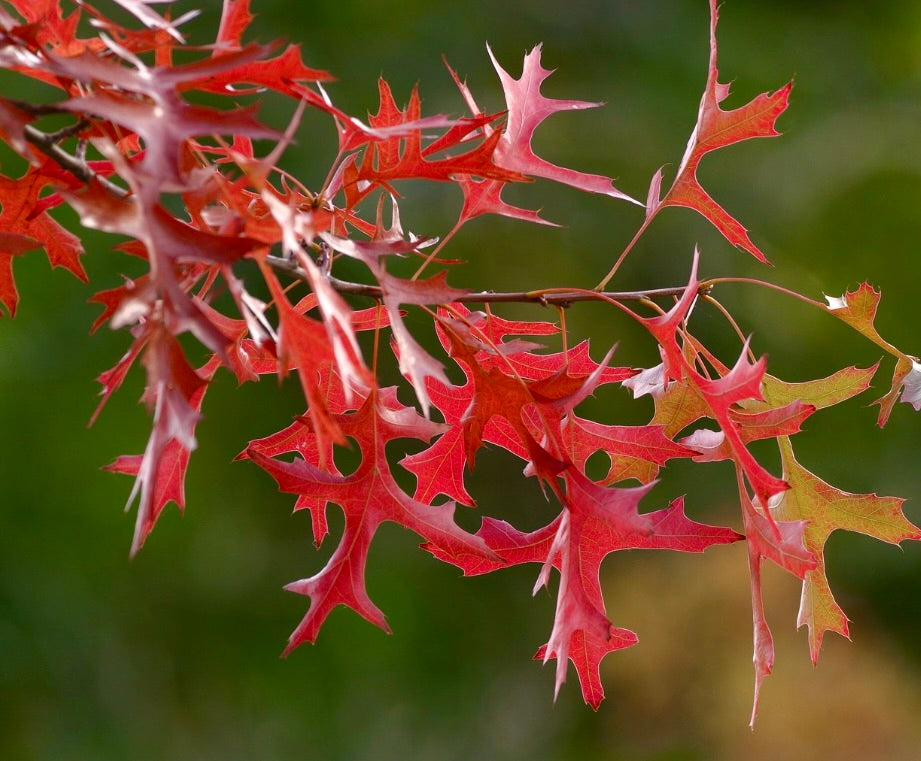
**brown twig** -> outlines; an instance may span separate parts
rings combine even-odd
[[[94,171],[86,161],[69,153],[58,145],[58,141],[71,136],[79,131],[78,127],[79,123],[53,133],[45,133],[30,125],[26,125],[23,130],[24,138],[42,153],[52,159],[78,179],[88,184],[95,180],[119,198],[127,198],[130,193]]]
[[[535,303],[548,306],[568,307],[571,303],[599,300],[636,301],[664,297],[680,297],[686,290],[686,286],[633,291],[614,291],[610,292],[596,291],[555,289],[511,292],[480,291],[466,293],[453,299],[452,302],[467,303]],[[382,298],[382,290],[379,286],[346,281],[330,276],[328,281],[336,291],[343,294],[365,296],[377,299]],[[276,269],[303,280],[307,280],[306,275],[294,261],[281,257],[267,256],[265,262]],[[698,288],[701,294],[709,293],[711,286],[705,283]]]

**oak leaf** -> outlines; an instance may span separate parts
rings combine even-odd
[[[697,120],[674,180],[668,192],[659,200],[659,186],[661,182],[661,169],[653,178],[647,203],[647,219],[666,206],[685,206],[693,209],[709,220],[731,244],[746,250],[761,261],[766,262],[767,258],[751,240],[746,229],[706,192],[697,178],[697,171],[702,159],[707,153],[747,139],[780,135],[775,125],[778,118],[787,108],[792,82],[771,94],[763,93],[745,105],[728,111],[719,106],[729,96],[729,85],[718,82],[716,29],[718,12],[716,0],[710,0],[710,52],[707,83],[700,103]]]
[[[805,546],[816,556],[816,567],[808,572],[804,578],[797,627],[808,626],[810,653],[813,663],[817,663],[824,633],[831,630],[848,638],[848,619],[835,600],[828,583],[825,569],[824,546],[829,535],[838,529],[861,533],[894,544],[907,540],[921,540],[921,530],[908,521],[902,510],[903,499],[891,497],[880,497],[875,494],[850,494],[828,484],[807,470],[796,460],[789,439],[781,436],[779,442],[785,477],[792,487],[783,495],[773,512],[778,519],[807,521],[804,536]]]
[[[817,562],[814,554],[805,545],[806,520],[778,520],[751,500],[746,490],[740,473],[737,473],[738,485],[748,552],[753,619],[753,662],[755,673],[754,693],[750,725],[754,726],[758,710],[761,690],[764,680],[772,671],[775,657],[772,633],[766,619],[763,603],[761,573],[763,561],[766,557],[801,580],[816,567]]]
[[[501,135],[492,133],[464,152],[441,158],[431,158],[432,154],[463,146],[468,130],[451,130],[441,139],[423,148],[422,129],[429,126],[454,127],[456,122],[440,116],[423,118],[418,90],[414,88],[405,109],[398,109],[387,80],[379,79],[380,106],[377,113],[369,117],[370,128],[395,130],[395,134],[383,140],[372,140],[357,167],[356,183],[368,182],[381,184],[390,189],[390,183],[397,180],[424,179],[439,181],[452,181],[455,175],[470,175],[507,181],[523,181],[525,176],[515,170],[497,165],[493,159]],[[482,125],[483,119],[475,119],[466,123],[470,130]]]
[[[395,389],[383,389],[372,393],[356,413],[336,416],[336,422],[344,434],[354,439],[361,454],[361,462],[354,472],[346,476],[323,471],[300,459],[290,463],[274,459],[253,448],[248,450],[248,456],[277,480],[280,490],[308,497],[321,498],[339,505],[345,515],[345,525],[340,543],[322,570],[313,576],[287,585],[286,589],[311,597],[311,608],[291,636],[284,652],[288,654],[301,643],[315,641],[321,626],[333,608],[344,604],[386,631],[390,631],[384,615],[370,599],[365,586],[365,566],[371,542],[381,522],[391,521],[410,529],[426,539],[426,545],[449,557],[471,554],[488,558],[496,557],[483,540],[465,532],[453,522],[454,503],[435,506],[423,504],[409,497],[399,486],[391,473],[386,454],[387,443],[403,437],[427,441],[442,430],[442,426],[422,418],[415,411],[396,402]]]
[[[487,50],[502,84],[508,110],[507,121],[496,150],[496,161],[502,167],[532,177],[541,177],[563,183],[587,192],[597,193],[633,202],[632,198],[618,190],[609,178],[557,166],[537,156],[530,147],[534,132],[547,117],[559,112],[594,108],[603,104],[572,100],[549,99],[540,92],[542,84],[553,72],[541,66],[541,46],[537,45],[525,56],[520,78],[516,79],[501,67],[487,45]]]
[[[885,350],[897,359],[890,388],[886,394],[875,402],[880,408],[877,422],[881,428],[887,423],[896,402],[900,400],[910,404],[918,411],[918,386],[921,375],[921,366],[916,358],[903,352],[888,342],[880,335],[875,326],[876,315],[881,293],[865,282],[853,291],[847,291],[840,297],[825,297],[828,303],[827,311],[856,330],[862,335]]]
[[[557,658],[556,693],[565,680],[568,659],[572,660],[577,672],[585,701],[596,709],[604,696],[599,670],[602,658],[608,653],[635,643],[637,639],[633,633],[612,625],[606,614],[599,578],[601,562],[610,552],[626,549],[666,549],[685,552],[701,552],[711,546],[739,541],[742,537],[731,529],[700,524],[686,517],[682,499],[675,500],[668,508],[650,513],[638,513],[638,503],[652,485],[631,488],[601,487],[574,470],[566,473],[566,508],[537,584],[546,583],[550,565],[557,565],[561,573],[554,624],[549,641],[536,655],[545,661]]]
[[[0,242],[0,301],[14,317],[18,303],[18,295],[12,273],[12,262],[14,257],[39,246],[44,248],[49,261],[53,267],[63,267],[85,282],[87,277],[79,257],[84,253],[79,239],[50,216],[46,210],[36,213],[36,207],[41,203],[40,195],[50,182],[48,176],[31,166],[22,177],[15,179],[0,175],[0,222],[4,235]]]
[[[638,639],[632,631],[613,625],[607,616],[599,579],[601,563],[609,553],[627,549],[667,549],[686,552],[701,552],[710,546],[738,541],[743,537],[731,529],[702,524],[687,518],[681,497],[666,508],[648,513],[639,513],[638,503],[654,484],[628,488],[600,486],[570,467],[564,475],[565,486],[564,511],[549,524],[533,532],[521,532],[505,522],[487,518],[477,533],[501,559],[490,559],[468,554],[451,557],[430,549],[438,557],[459,566],[466,575],[476,575],[523,563],[539,563],[543,565],[534,590],[548,582],[551,568],[559,569],[560,580],[554,625],[549,642],[539,649],[535,657],[542,659],[557,658],[556,693],[564,682],[569,659],[576,668],[585,701],[597,709],[604,695],[599,672],[600,662],[607,653],[633,645]]]

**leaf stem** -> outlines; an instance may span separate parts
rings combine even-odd
[[[759,285],[780,292],[823,310],[827,312],[827,306],[823,303],[812,299],[797,292],[776,284],[754,278],[738,277],[721,277],[719,278],[712,278],[705,281],[701,282],[701,286],[707,286],[711,288],[716,285],[726,283],[737,283]]]
[[[654,211],[644,219],[644,221],[622,252],[611,269],[595,288],[595,290],[602,291],[614,276],[632,249],[656,215]]]
[[[436,246],[427,256],[410,279],[415,282],[421,275],[425,269],[437,256],[445,246],[450,239],[455,235],[462,225],[460,219],[445,236],[440,240]]]
[[[715,307],[720,312],[730,325],[739,339],[744,345],[746,341],[746,337],[738,324],[731,314],[728,309],[710,294],[703,296],[703,300]],[[748,354],[752,364],[756,361],[753,351],[749,345]]]

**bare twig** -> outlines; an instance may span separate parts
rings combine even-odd
[[[599,291],[556,289],[510,292],[483,291],[466,293],[452,300],[461,303],[535,303],[547,306],[551,305],[565,308],[572,303],[600,300],[637,301],[663,297],[680,297],[686,290],[686,286],[633,291]],[[382,298],[382,290],[379,286],[346,281],[330,276],[327,279],[335,290],[343,294],[365,296],[377,299]],[[306,275],[294,261],[282,257],[268,256],[265,262],[274,268],[306,281]],[[705,283],[699,286],[699,293],[704,294],[709,293],[711,286]]]
[[[47,133],[47,136],[51,141],[56,143],[67,138],[78,134],[91,125],[87,119],[81,119],[72,124],[64,127],[52,133]]]
[[[58,141],[73,134],[77,131],[77,124],[50,134],[43,132],[30,125],[25,126],[23,132],[25,139],[42,153],[55,161],[63,168],[80,180],[88,184],[94,180],[98,182],[110,192],[120,198],[126,198],[130,193],[94,171],[83,158],[72,155],[58,145]]]
[[[6,101],[21,110],[32,115],[37,116],[52,114],[68,114],[72,113],[58,104],[51,103],[41,104],[17,99],[7,98]]]

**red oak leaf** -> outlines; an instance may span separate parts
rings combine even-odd
[[[481,575],[505,568],[525,563],[537,563],[544,564],[550,556],[551,548],[563,517],[562,511],[555,519],[545,526],[531,532],[522,532],[507,522],[489,517],[484,517],[482,524],[477,533],[496,554],[496,558],[485,558],[473,555],[458,556],[452,559],[444,558],[434,549],[427,548],[436,556],[461,568],[465,576]]]
[[[501,199],[501,193],[507,183],[501,180],[485,179],[478,179],[470,176],[462,175],[456,180],[463,193],[464,201],[456,226],[458,228],[467,221],[481,215],[493,214],[549,226],[560,226],[555,223],[541,217],[539,211],[525,209],[511,205]]]
[[[384,615],[369,598],[365,585],[365,566],[371,542],[381,522],[391,521],[410,529],[426,539],[426,546],[435,547],[446,556],[477,555],[487,558],[495,558],[482,539],[463,532],[453,521],[454,503],[434,507],[417,502],[404,493],[393,478],[385,451],[388,442],[402,438],[428,440],[443,428],[396,402],[395,388],[373,392],[357,412],[335,418],[344,433],[355,440],[362,457],[359,467],[347,477],[322,471],[303,460],[287,463],[268,457],[255,449],[248,450],[248,456],[275,478],[281,490],[312,498],[320,498],[337,503],[346,517],[341,541],[324,568],[312,577],[288,584],[286,589],[311,597],[311,608],[290,637],[285,655],[305,641],[313,642],[330,611],[338,605],[346,605],[385,631],[389,631]]]
[[[77,33],[81,18],[81,12],[79,8],[65,18],[61,6],[60,0],[11,0],[10,3],[27,23],[26,27],[18,27],[16,31],[19,38],[28,41],[37,49],[50,49],[61,55],[74,55],[83,51],[89,46],[102,47],[97,40],[86,40],[78,38]],[[47,81],[51,78],[45,73],[23,67],[20,71]],[[59,86],[57,82],[50,82]]]
[[[608,455],[610,462],[609,472],[603,481],[605,485],[632,477],[646,484],[655,478],[659,467],[671,458],[692,457],[696,452],[687,446],[675,443],[664,435],[662,427],[657,425],[637,426],[605,425],[570,414],[564,422],[563,432],[568,458],[584,474],[587,461],[595,452],[603,452]]]
[[[22,177],[15,179],[0,175],[0,224],[6,236],[0,243],[0,300],[14,317],[19,300],[12,274],[12,258],[34,248],[43,247],[52,267],[63,267],[85,282],[87,277],[79,258],[84,253],[79,239],[53,219],[46,211],[35,213],[41,201],[40,194],[50,181],[48,177],[31,166]],[[31,245],[27,245],[27,239],[31,240]]]
[[[98,378],[104,384],[103,400],[93,417],[94,420],[108,396],[120,386],[130,366],[142,352],[147,378],[143,399],[153,413],[153,426],[144,455],[121,457],[108,468],[113,471],[135,475],[136,479],[126,505],[126,510],[132,505],[136,497],[140,496],[131,551],[132,556],[140,550],[166,504],[172,500],[182,509],[184,505],[184,477],[189,454],[196,446],[194,431],[200,416],[201,403],[210,378],[217,366],[216,362],[205,366],[200,374],[189,365],[177,340],[158,323],[151,321],[139,327],[133,345],[116,366]]]
[[[474,395],[473,381],[468,378],[464,386],[450,386],[428,377],[426,381],[427,392],[432,405],[440,411],[448,428],[429,448],[403,458],[400,463],[404,468],[416,476],[417,484],[413,497],[420,502],[429,503],[440,493],[462,504],[473,506],[475,502],[464,486],[464,470],[468,464],[463,421]],[[484,434],[488,441],[491,429],[487,428]]]
[[[472,218],[487,214],[495,214],[525,221],[553,226],[557,225],[541,217],[538,211],[525,209],[508,204],[500,196],[508,182],[497,179],[480,179],[470,176],[461,175],[455,178],[463,193],[464,203],[455,227],[456,230]],[[455,71],[445,62],[449,72],[454,80],[472,113],[477,116],[483,115],[466,84],[462,82]],[[489,136],[496,130],[488,124],[483,124],[483,134]]]
[[[309,414],[295,420],[290,426],[272,435],[250,441],[247,450],[236,459],[248,458],[248,451],[253,450],[270,457],[295,451],[307,463],[325,472],[339,475],[333,459],[333,443],[328,436],[318,435]],[[328,415],[340,415],[354,410],[368,398],[355,388],[348,395],[341,379],[336,373],[330,361],[317,363],[309,370],[315,380],[316,393]],[[326,512],[328,500],[322,496],[299,495],[295,505],[295,510],[310,509],[315,544],[319,547],[328,532]],[[387,325],[386,316],[378,307],[351,313],[355,330],[374,330]],[[261,360],[256,359],[253,346],[244,341],[244,346],[250,355],[250,360],[257,373],[278,373],[279,363],[272,357]],[[292,308],[295,313],[303,314],[316,305],[315,295],[311,294]],[[400,406],[394,398],[385,395],[382,402],[397,410]]]
[[[315,434],[308,418],[297,418],[290,426],[274,434],[249,442],[247,450],[239,455],[237,459],[251,459],[250,452],[254,450],[267,457],[275,457],[281,454],[295,452],[306,462],[321,471],[335,475],[341,475],[333,460],[333,447],[331,442],[323,441]],[[327,507],[328,499],[323,495],[306,495],[302,494],[297,497],[294,510],[306,509],[310,511],[314,543],[319,548],[328,533]],[[320,446],[326,446],[326,451],[320,451]]]
[[[652,484],[631,488],[604,488],[571,468],[564,474],[566,510],[550,524],[533,532],[521,532],[504,522],[485,519],[478,534],[501,559],[497,561],[467,554],[451,558],[433,548],[428,548],[438,557],[459,566],[466,575],[475,575],[522,563],[533,562],[545,564],[534,590],[548,581],[550,567],[556,567],[561,573],[554,626],[549,642],[535,656],[542,659],[557,658],[556,692],[565,680],[567,660],[572,660],[576,668],[585,701],[597,709],[604,695],[599,672],[600,661],[609,652],[636,644],[634,632],[614,626],[607,617],[599,580],[601,563],[609,553],[625,549],[668,549],[687,552],[701,552],[712,545],[736,542],[743,537],[730,529],[698,523],[686,517],[682,499],[675,500],[668,508],[650,513],[638,513],[639,500],[652,488]]]
[[[19,297],[16,287],[12,269],[13,258],[40,246],[39,242],[30,237],[4,231],[0,233],[0,303],[4,304],[9,312],[10,316],[14,317]]]
[[[716,29],[718,16],[717,0],[710,0],[710,53],[707,83],[700,105],[696,123],[672,186],[660,202],[658,196],[661,179],[661,170],[653,178],[647,203],[647,220],[665,206],[684,206],[694,209],[706,218],[734,245],[744,249],[760,260],[766,262],[766,257],[751,240],[746,229],[720,206],[701,186],[696,175],[701,160],[707,153],[750,138],[779,136],[774,123],[787,107],[792,82],[771,94],[761,94],[744,106],[728,111],[722,109],[719,104],[729,96],[729,85],[718,82]]]
[[[553,71],[542,68],[540,58],[542,46],[536,45],[524,58],[522,73],[520,79],[514,79],[497,62],[491,50],[487,47],[488,52],[501,81],[508,109],[507,122],[496,150],[496,161],[500,166],[526,175],[547,178],[589,192],[602,194],[634,202],[634,200],[614,187],[613,181],[609,178],[557,166],[537,156],[530,146],[536,128],[548,117],[562,111],[580,110],[597,107],[602,104],[571,100],[550,99],[541,94],[540,87]]]
[[[561,575],[554,626],[549,642],[537,654],[545,660],[557,657],[556,688],[557,692],[565,679],[568,657],[576,667],[585,701],[596,709],[604,696],[599,670],[601,659],[609,652],[634,644],[637,638],[633,633],[613,626],[606,615],[599,579],[601,561],[611,552],[629,548],[666,549],[688,552],[701,552],[712,545],[735,542],[743,537],[730,529],[710,526],[692,521],[686,517],[681,498],[664,510],[641,514],[637,510],[639,500],[647,493],[651,485],[627,489],[601,487],[574,470],[566,473],[566,508],[540,581],[545,583],[551,561],[558,566]]]
[[[136,280],[126,279],[124,284],[115,288],[100,291],[94,294],[88,301],[104,305],[104,311],[94,322],[90,329],[90,333],[94,333],[104,324],[112,318],[126,301],[135,297],[138,291],[145,288],[149,278],[145,275]]]
[[[369,144],[383,146],[386,157],[399,166],[402,140],[412,141],[414,160],[402,165],[404,170],[421,161],[431,152],[433,144],[448,148],[461,144],[469,131],[464,125],[471,125],[474,120],[453,120],[439,115],[410,119],[396,107],[388,85],[381,79],[382,99],[378,117],[372,117],[377,126],[371,126],[337,108],[321,86],[317,85],[318,93],[303,85],[293,84],[293,94],[306,103],[331,115],[335,120],[339,142],[339,155],[344,157],[330,172],[330,176],[323,189],[323,195],[330,199],[343,190],[345,195],[345,209],[336,209],[337,213],[349,216],[349,222],[366,234],[373,234],[375,228],[347,211],[357,205],[367,196],[380,187],[379,183],[360,179],[359,158],[366,171],[373,171],[373,155],[375,148]],[[448,131],[425,148],[421,148],[422,130],[449,127]],[[367,146],[363,155],[355,150]],[[414,91],[415,103],[418,112],[418,97]],[[337,230],[338,234],[344,234],[344,230]]]
[[[144,455],[122,455],[103,469],[140,478],[142,472],[153,484],[142,484],[142,496],[137,519],[132,554],[140,548],[154,527],[160,515],[169,502],[174,502],[182,513],[185,508],[185,480],[193,443],[178,437],[169,438],[158,455],[150,446]],[[192,412],[200,413],[204,397],[211,379],[219,364],[214,358],[198,371],[198,378],[191,378],[191,393],[187,401]],[[123,374],[130,364],[130,350],[129,359],[122,370],[121,361],[115,369]],[[155,464],[145,461],[150,457]]]
[[[589,375],[573,373],[564,361],[557,371],[541,373],[538,380],[530,380],[519,375],[513,367],[502,363],[491,366],[478,358],[483,352],[475,352],[471,347],[450,335],[451,345],[450,354],[461,367],[472,384],[472,397],[462,420],[467,464],[472,467],[477,451],[486,438],[508,449],[528,462],[526,474],[534,474],[555,492],[559,492],[556,477],[566,466],[566,449],[561,428],[564,417],[600,384],[612,353]],[[490,433],[486,427],[495,426]]]
[[[221,51],[227,49],[238,49],[242,47],[242,36],[255,18],[250,11],[250,0],[223,0],[221,17],[215,42],[216,50]]]
[[[761,569],[763,559],[768,558],[776,564],[802,580],[808,572],[816,567],[816,557],[806,546],[804,540],[806,520],[776,520],[768,513],[753,504],[745,488],[739,472],[738,483],[744,526],[748,548],[751,594],[752,598],[754,650],[753,659],[755,678],[753,705],[750,723],[753,727],[757,714],[761,687],[765,678],[771,673],[774,662],[773,638],[765,616],[762,594]]]
[[[405,469],[416,476],[417,484],[413,498],[429,505],[438,494],[443,494],[457,502],[472,507],[475,503],[464,484],[464,469],[467,463],[462,425],[455,424],[435,441],[429,448],[414,454],[405,456],[400,463]],[[433,403],[438,407],[438,403],[433,397]]]
[[[154,483],[150,508],[142,521],[140,546],[152,530],[162,511],[172,500],[183,513],[185,506],[185,490],[184,483],[190,457],[190,451],[184,448],[178,440],[172,439],[163,447],[156,473],[153,478]],[[111,472],[134,476],[138,476],[144,461],[144,455],[122,455],[102,469]]]
[[[507,181],[522,181],[526,179],[520,172],[494,164],[493,156],[501,134],[494,132],[463,153],[443,158],[425,158],[433,153],[432,146],[422,149],[422,129],[428,126],[454,126],[455,122],[441,117],[421,118],[421,105],[417,89],[413,90],[407,107],[401,110],[397,107],[389,86],[385,80],[379,79],[380,104],[378,113],[368,118],[372,129],[397,128],[401,131],[384,140],[372,141],[359,164],[353,181],[379,183],[389,188],[392,181],[407,179],[424,179],[440,181],[452,181],[455,175],[470,175]],[[440,152],[463,145],[468,129],[449,131],[453,138],[452,142],[442,139],[432,144]],[[483,120],[477,120],[470,124],[466,126],[479,127]]]
[[[401,463],[417,477],[416,499],[428,502],[440,492],[461,503],[472,505],[473,501],[464,486],[463,468],[473,466],[477,451],[484,441],[496,444],[527,461],[535,457],[546,465],[548,476],[560,467],[555,457],[545,461],[546,451],[536,440],[547,436],[560,447],[560,457],[565,451],[559,428],[567,410],[554,408],[553,399],[574,405],[582,399],[571,394],[588,393],[600,384],[620,381],[634,371],[600,365],[590,358],[587,340],[563,353],[537,354],[529,352],[538,345],[519,336],[552,335],[560,329],[548,322],[509,321],[490,314],[471,312],[460,303],[440,312],[439,340],[459,363],[466,376],[465,385],[452,387],[429,378],[425,384],[432,404],[441,412],[450,428],[430,448],[404,458]],[[503,399],[512,400],[505,412]]]
[[[306,66],[303,62],[300,45],[293,44],[287,46],[281,54],[275,57],[239,64],[211,75],[204,79],[193,81],[181,86],[180,90],[193,89],[227,94],[242,95],[260,92],[264,87],[298,99],[304,87],[298,87],[296,83],[332,80],[333,76],[324,71]],[[251,85],[247,88],[244,83]]]

